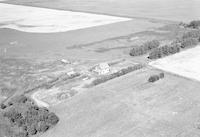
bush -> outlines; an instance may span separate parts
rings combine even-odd
[[[159,80],[164,78],[164,73],[160,73],[160,74],[150,76],[148,80],[148,82],[154,83],[155,82]]]
[[[151,40],[153,41],[149,41],[138,47],[134,47],[133,50],[132,48],[129,54],[132,56],[138,56],[146,54],[148,51],[156,48],[159,47],[160,43],[158,40]]]
[[[149,41],[145,43],[144,44],[144,48],[145,50],[149,50],[159,47],[160,43],[158,40],[151,40],[153,41]]]
[[[164,78],[164,73],[160,73],[159,76],[160,79]]]
[[[183,39],[181,42],[181,48],[192,47],[197,45],[199,41],[197,40],[199,39],[193,38],[186,38],[188,39]]]
[[[51,125],[54,125],[58,123],[59,119],[55,114],[51,112],[52,113],[49,113],[47,117],[47,121],[46,122]]]
[[[15,103],[14,104],[6,109],[4,113],[3,111],[3,116],[9,120],[11,126],[20,129],[20,132],[19,134],[16,130],[16,136],[23,136],[27,134],[29,134],[27,136],[35,135],[36,134],[40,132],[44,132],[58,123],[59,119],[54,113],[48,111],[48,109],[44,108],[40,108],[34,104],[27,102],[28,98],[21,96],[22,97],[13,98],[16,99],[11,101]],[[24,132],[21,133],[21,130],[22,131]]]
[[[49,128],[48,124],[46,122],[42,121],[41,120],[38,124],[37,129],[37,131],[42,132],[46,132]]]
[[[22,117],[21,113],[20,113],[16,110],[13,108],[8,111],[4,113],[4,117],[7,117],[12,123],[13,124],[19,119],[23,118]]]
[[[6,105],[2,103],[1,106],[0,104],[1,109],[5,109],[7,106]]]
[[[198,21],[193,21],[187,26],[190,27],[195,28],[195,30],[191,30],[185,33],[181,36],[179,37],[175,40],[168,46],[159,47],[153,48],[154,50],[150,52],[148,58],[151,59],[156,59],[164,57],[172,54],[176,54],[176,53],[180,52],[181,48],[183,49],[185,48],[189,48],[197,45],[200,41],[200,29],[196,29],[196,28],[200,28],[200,20]]]
[[[195,21],[191,21],[188,25],[187,27],[193,28],[196,29],[200,28],[200,20],[193,20]]]
[[[27,130],[28,134],[31,135],[36,135],[37,133],[36,127],[33,125],[32,125],[28,127]]]
[[[147,52],[144,48],[143,46],[139,47],[135,47],[132,49],[131,50],[129,54],[132,56],[138,56],[146,54]]]
[[[13,102],[9,101],[8,104],[8,106],[12,106],[13,104]]]
[[[179,45],[169,46],[165,45],[167,46],[163,46],[155,49],[151,52],[149,54],[148,58],[151,59],[156,59],[160,58],[173,54],[180,52],[180,48]]]
[[[182,39],[193,38],[199,38],[200,36],[200,30],[193,30],[189,31],[183,34]]]
[[[152,75],[154,76],[149,76],[151,77],[147,80],[152,83],[158,81],[159,80],[159,76],[157,75]]]

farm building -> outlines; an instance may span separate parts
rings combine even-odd
[[[110,65],[109,67],[108,63],[101,63],[95,67],[93,71],[99,74],[100,75],[104,75],[109,73],[110,71]]]

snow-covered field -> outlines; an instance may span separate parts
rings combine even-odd
[[[150,62],[150,66],[151,65],[160,69],[177,74],[188,78],[194,79],[200,81],[200,46],[193,48],[171,56],[165,57],[166,58],[155,60],[157,61]]]
[[[0,3],[0,28],[9,28],[27,32],[45,33],[56,32],[63,32],[67,31],[80,29],[97,26],[109,24],[124,21],[128,21],[132,19],[128,18],[117,17],[113,16],[101,15],[87,13],[58,10],[42,8],[25,6]]]

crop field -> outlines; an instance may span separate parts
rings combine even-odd
[[[7,0],[6,3],[20,4],[25,5],[41,7],[46,7],[48,8],[59,9],[77,11],[90,12],[95,13],[112,15],[119,16],[135,18],[151,18],[161,20],[183,21],[188,21],[200,18],[200,8],[199,10],[200,1],[198,0],[131,0],[122,0],[124,1],[118,0],[100,0],[96,1],[86,0],[60,0],[56,1],[48,0],[42,1],[44,0]]]
[[[112,137],[139,137],[137,136],[148,137],[173,136],[181,137],[186,136],[199,136],[198,128],[200,119],[199,114],[199,99],[200,95],[199,90],[200,86],[198,82],[188,80],[169,74],[165,73],[165,78],[155,83],[148,83],[148,78],[150,75],[159,73],[161,71],[157,70],[144,68],[144,69],[131,73],[123,77],[118,78],[88,90],[77,96],[60,104],[50,108],[53,111],[57,113],[61,120],[56,127],[42,136],[43,137],[53,137],[57,136],[62,137],[68,136],[79,137],[81,136],[88,137],[94,136],[103,137],[107,136]]]
[[[163,22],[153,21],[145,19],[135,19],[124,17],[120,17],[104,15],[79,12],[68,11],[34,7],[29,6],[15,5],[10,4],[0,3],[0,7],[2,12],[0,12],[0,35],[3,35],[0,38],[1,43],[0,50],[0,56],[6,57],[25,58],[36,60],[40,60],[44,61],[64,58],[66,59],[71,58],[89,60],[93,57],[93,60],[100,60],[114,59],[118,58],[123,55],[122,50],[115,52],[103,54],[98,52],[98,48],[102,48],[97,45],[93,45],[92,43],[113,39],[139,32],[148,30],[152,30],[156,28],[162,27],[164,25],[168,24],[168,22]],[[92,44],[95,49],[82,48],[80,45],[84,45],[85,44]],[[116,43],[118,44],[113,43],[112,45],[120,46],[121,42]],[[16,14],[12,14],[13,11]]]
[[[0,107],[0,137],[10,136],[4,133],[5,129],[12,130],[11,125],[21,130],[15,122],[11,124],[2,114],[7,111],[15,107],[18,108],[20,103],[12,102],[14,98],[24,93],[25,98],[33,105],[38,105],[33,107],[34,111],[42,108],[46,111],[54,113],[58,116],[55,127],[43,127],[42,135],[38,129],[32,134],[39,133],[35,136],[46,137],[165,137],[196,137],[200,136],[200,91],[199,93],[200,67],[199,63],[200,55],[200,47],[184,49],[179,53],[156,60],[152,60],[147,56],[156,48],[150,48],[156,45],[150,46],[143,46],[150,41],[158,41],[158,48],[168,45],[177,40],[176,38],[186,32],[193,29],[186,26],[187,21],[200,19],[199,0],[98,0],[0,0],[0,102],[3,103]],[[151,83],[148,78],[159,75],[163,73],[163,78]],[[134,47],[139,53],[142,48],[141,54],[137,56],[129,55]],[[31,123],[38,126],[39,123]],[[186,23],[179,23],[182,21]]]
[[[100,15],[86,13],[78,12],[67,11],[61,10],[57,10],[41,8],[24,6],[8,4],[2,4],[1,2],[0,7],[1,10],[0,15],[0,24],[1,24],[0,28],[9,28],[27,32],[43,33],[58,32],[63,32],[67,31],[74,30],[103,25],[119,22],[124,21],[129,21],[132,19],[128,18],[116,17],[112,16]],[[15,14],[12,13],[14,12]]]
[[[200,67],[199,63],[200,55],[200,47],[197,46],[197,47],[190,49],[186,51],[184,51],[175,55],[174,55],[161,59],[151,62],[150,61],[150,65],[154,66],[155,67],[178,75],[192,79],[200,81],[200,71],[199,73]]]
[[[62,58],[66,59],[70,58],[80,60],[78,59],[87,60],[91,60],[92,56],[94,58],[92,60],[105,60],[116,59],[124,56],[123,51],[125,50],[120,50],[116,52],[111,52],[114,50],[110,50],[110,52],[100,53],[95,51],[102,47],[94,46],[90,46],[94,49],[83,48],[80,46],[87,44],[96,43],[94,42],[99,42],[111,39],[116,39],[117,43],[112,45],[119,46],[123,43],[121,41],[117,41],[116,37],[117,38],[124,36],[130,35],[135,33],[160,27],[166,24],[164,23],[156,22],[152,22],[145,20],[138,20],[134,19],[130,21],[120,22],[112,24],[104,25],[82,29],[74,30],[65,32],[55,33],[31,33],[23,32],[11,29],[0,29],[0,35],[3,35],[0,38],[1,43],[0,50],[0,56],[9,57],[14,57],[30,59],[37,60],[45,61],[58,59],[62,59]]]

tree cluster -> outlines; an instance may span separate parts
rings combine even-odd
[[[6,105],[2,103],[1,105],[0,103],[0,107],[1,109],[5,109],[7,106]]]
[[[195,21],[191,21],[187,26],[187,27],[195,29],[199,29],[200,27],[200,20],[193,20]]]
[[[13,101],[13,105],[8,107],[5,109],[4,110],[3,116],[9,120],[12,127],[16,127],[21,130],[15,133],[14,137],[27,137],[32,135],[36,135],[38,133],[42,133],[46,131],[58,123],[59,119],[54,113],[48,111],[48,109],[44,108],[40,108],[34,104],[31,100],[24,96],[22,96]]]
[[[126,68],[120,70],[120,71],[113,73],[109,75],[102,76],[96,79],[92,82],[92,85],[98,85],[107,81],[115,78],[118,77],[122,76],[133,71],[143,68],[143,66],[139,64],[138,65],[132,66],[130,66]]]
[[[198,41],[199,43],[198,39],[194,38],[186,38],[188,39],[183,39],[181,42],[181,46],[180,47],[184,49],[185,48],[193,47],[194,46],[198,45]]]
[[[200,30],[194,29],[196,30],[191,30],[187,32],[184,33],[181,39],[194,38],[195,38],[199,39],[200,37]]]
[[[182,49],[187,48],[189,48],[197,45],[200,41],[200,30],[192,30],[190,31],[189,31],[185,33],[184,33],[182,37],[176,40],[176,42],[180,44],[180,46]]]
[[[150,59],[156,59],[160,58],[173,54],[180,52],[180,48],[179,45],[171,46],[165,45],[167,46],[164,46],[157,48],[151,52],[150,53],[148,57]]]
[[[138,56],[146,54],[147,52],[158,47],[159,47],[160,43],[158,40],[153,40],[151,41],[145,42],[143,45],[132,48],[129,54],[132,56]]]
[[[164,78],[164,73],[160,73],[160,74],[150,76],[148,80],[148,82],[154,83],[155,82],[159,80]]]
[[[173,54],[180,52],[181,48],[182,49],[193,47],[197,45],[200,41],[200,30],[191,30],[193,31],[189,31],[185,33],[179,38],[172,42],[172,44],[160,47],[155,48],[155,49],[150,52],[148,58],[151,59],[156,59],[160,58]]]

